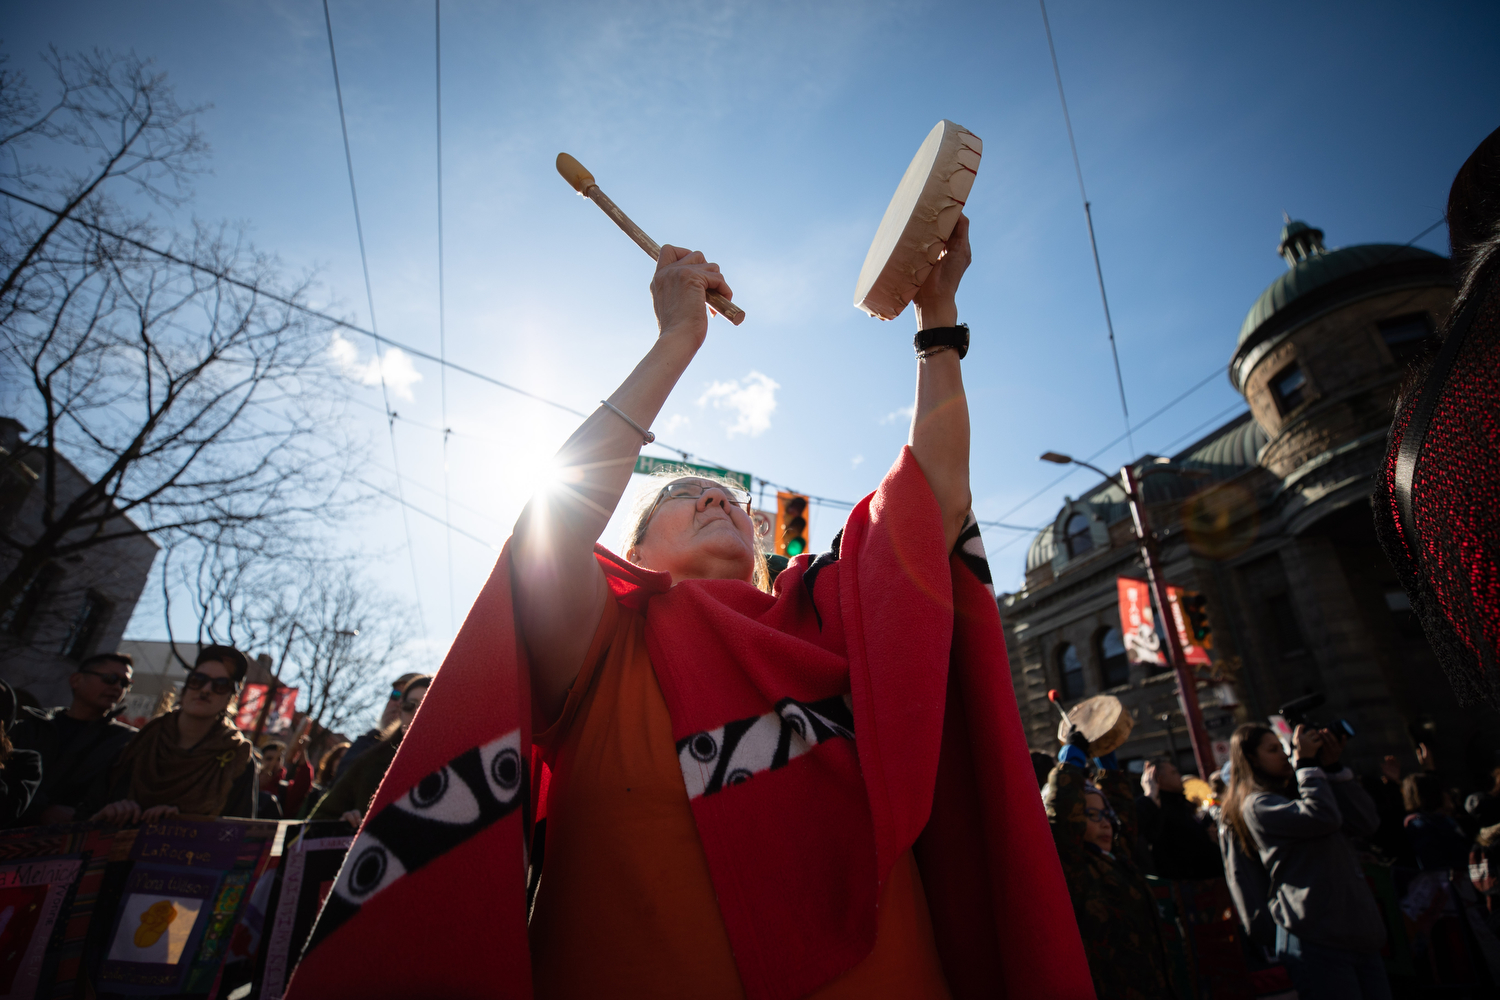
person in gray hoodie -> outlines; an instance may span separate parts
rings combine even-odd
[[[1348,840],[1341,829],[1345,823],[1333,786],[1318,760],[1326,734],[1310,727],[1298,726],[1293,737],[1297,763],[1290,761],[1275,734],[1267,726],[1241,725],[1231,740],[1231,779],[1224,806],[1224,820],[1234,835],[1235,867],[1258,865],[1265,875],[1265,911],[1274,925],[1276,957],[1285,965],[1302,1000],[1389,1000],[1391,993],[1380,952],[1386,937],[1383,919]]]

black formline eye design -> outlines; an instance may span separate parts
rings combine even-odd
[[[519,754],[513,749],[507,747],[493,758],[490,765],[490,775],[492,780],[502,788],[507,790],[515,788],[521,777],[521,766]]]
[[[694,759],[706,763],[713,761],[718,753],[718,747],[714,737],[707,732],[703,732],[690,737],[688,741],[688,748]]]
[[[345,887],[349,895],[357,899],[362,899],[380,888],[389,869],[389,856],[384,846],[377,843],[369,843],[354,854],[353,859],[349,864],[350,875]]]
[[[970,570],[993,598],[995,591],[992,574],[984,547],[979,525],[975,516],[971,509],[955,546],[955,550],[961,562]]]
[[[409,793],[409,798],[413,806],[422,809],[427,808],[437,803],[444,797],[449,785],[449,770],[445,767],[424,777]]]
[[[524,792],[529,783],[526,762],[520,752],[519,727],[482,746],[465,751],[422,779],[371,817],[352,846],[312,931],[304,955],[359,912],[363,905],[408,874],[415,871],[512,813],[528,799]]]
[[[763,772],[778,769],[816,746],[831,739],[854,739],[854,722],[850,696],[837,696],[806,704],[789,698],[777,702],[773,712],[731,722],[717,729],[690,734],[677,742],[679,762],[689,800],[718,792],[729,786],[741,784]]]

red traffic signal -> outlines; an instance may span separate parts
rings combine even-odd
[[[807,513],[809,500],[806,496],[783,492],[777,492],[777,518],[775,544],[775,553],[792,558],[809,550]]]

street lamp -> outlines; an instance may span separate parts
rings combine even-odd
[[[1185,474],[1198,471],[1172,469],[1170,459],[1157,458],[1140,476],[1131,465],[1122,466],[1117,480],[1123,487],[1130,508],[1150,591],[1162,623],[1169,659],[1176,677],[1179,698],[1199,773],[1204,780],[1212,773],[1214,761],[1210,741],[1204,725],[1197,695],[1196,680],[1189,668],[1180,644],[1175,621],[1170,619],[1171,608],[1159,559],[1155,534],[1151,531],[1139,480],[1154,472],[1174,471]],[[1060,465],[1072,464],[1087,468],[1110,480],[1117,478],[1090,463],[1062,454],[1049,451],[1040,456],[1041,460]]]
[[[262,734],[272,705],[280,683],[279,676],[289,654],[291,645],[295,637],[295,629],[302,629],[304,635],[311,639],[313,635],[296,620],[291,620],[288,630],[288,637],[271,679],[253,731],[252,741],[258,741]],[[350,638],[359,636],[359,629],[347,630],[322,628],[318,634],[330,634]]]

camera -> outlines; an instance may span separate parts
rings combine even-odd
[[[1315,692],[1282,704],[1276,712],[1285,719],[1288,725],[1294,728],[1298,725],[1317,725],[1308,721],[1310,713],[1324,704],[1327,698],[1320,692]],[[1355,729],[1347,719],[1340,718],[1328,725],[1322,727],[1337,735],[1352,739],[1355,735]]]
[[[1276,712],[1286,719],[1287,723],[1293,727],[1308,723],[1308,713],[1324,704],[1326,700],[1325,696],[1319,692],[1315,692],[1282,704]]]

